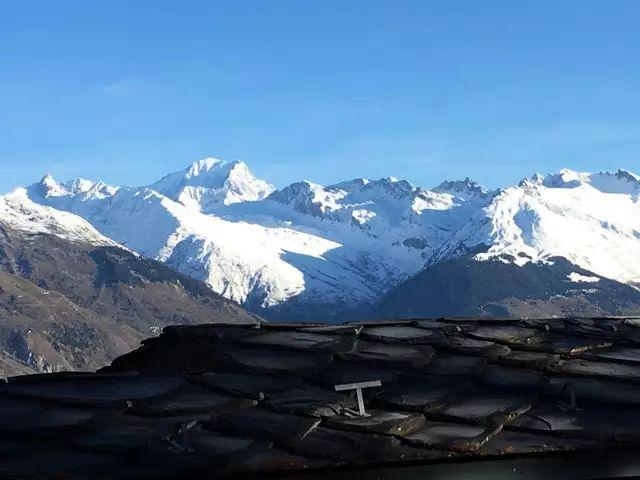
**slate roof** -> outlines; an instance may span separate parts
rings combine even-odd
[[[380,466],[447,462],[613,448],[640,445],[640,321],[628,318],[601,319],[499,320],[438,320],[330,325],[289,324],[176,326],[165,328],[161,336],[144,341],[140,348],[115,360],[112,365],[96,373],[63,373],[14,377],[0,384],[0,475],[56,474],[92,478],[153,478],[191,475],[241,476]],[[335,392],[334,385],[380,379],[382,387],[364,390],[368,417],[354,416],[355,402],[347,392]]]

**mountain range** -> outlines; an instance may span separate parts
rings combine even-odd
[[[39,182],[7,195],[17,204],[23,201],[51,209],[64,217],[68,232],[60,235],[67,238],[100,236],[108,241],[206,283],[213,291],[268,319],[330,321],[367,317],[461,315],[538,316],[584,314],[626,314],[640,311],[640,177],[626,170],[590,174],[565,170],[544,176],[535,174],[506,189],[489,190],[468,179],[444,182],[428,190],[391,177],[378,180],[356,179],[325,186],[305,180],[278,189],[253,175],[246,163],[207,158],[143,187],[112,186],[100,181],[77,179],[61,183],[47,175]],[[445,288],[454,289],[458,295],[444,295]],[[42,228],[36,220],[32,228]]]

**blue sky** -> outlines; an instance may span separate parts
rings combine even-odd
[[[257,175],[280,186],[301,178],[327,183],[360,176],[375,178],[392,175],[429,187],[444,179],[469,176],[490,187],[511,183],[535,171],[546,172],[565,167],[581,170],[626,168],[640,172],[640,2],[634,1],[373,1],[186,1],[7,1],[0,3],[0,191],[33,182],[47,172],[63,179],[79,176],[132,185],[144,184],[204,156],[246,160]]]

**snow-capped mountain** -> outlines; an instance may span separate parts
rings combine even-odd
[[[563,257],[582,268],[619,282],[640,285],[640,178],[622,169],[615,173],[588,174],[563,170],[559,173],[543,177],[536,175],[500,192],[487,207],[482,209],[444,244],[435,260],[441,260],[456,252],[473,249],[478,245],[488,245],[487,251],[477,254],[476,259],[502,258],[520,265],[533,261],[538,262],[554,257]]]
[[[33,202],[28,196],[27,190],[20,188],[7,195],[0,197],[0,224],[18,231],[31,234],[49,234],[60,237],[75,243],[80,243],[97,246],[116,246],[117,243],[101,234],[88,222],[75,215]],[[42,184],[50,182],[50,177],[44,177]]]
[[[640,285],[640,178],[629,172],[586,174],[563,170],[557,174],[527,178],[518,185],[497,191],[489,191],[469,179],[443,182],[431,190],[413,186],[406,181],[389,178],[373,181],[358,179],[325,186],[302,180],[276,191],[268,182],[256,178],[244,163],[205,158],[148,186],[135,188],[111,186],[81,179],[60,184],[49,176],[25,190],[32,201],[81,216],[105,236],[151,258],[158,259],[187,274],[205,281],[216,291],[262,314],[288,318],[310,318],[341,317],[371,307],[398,285],[432,265],[457,256],[472,254],[473,261],[496,259],[519,267],[528,263],[552,262],[553,257],[562,257],[585,271],[579,274],[600,276],[624,283]]]
[[[170,324],[226,322],[254,323],[260,320],[236,304],[219,296],[203,283],[181,274],[161,263],[139,256],[102,234],[80,216],[31,201],[27,189],[19,189],[0,198],[0,313],[2,320],[0,327],[0,375],[6,375],[79,369],[84,370],[98,368],[136,347],[141,340]],[[51,194],[50,198],[77,197],[98,199],[117,194],[115,189],[85,181],[75,181],[60,185],[48,176],[34,189]]]
[[[183,171],[172,173],[148,187],[186,206],[193,207],[207,213],[215,211],[218,206],[248,201],[262,200],[274,191],[274,187],[268,183],[256,178],[242,161],[228,162],[212,158],[208,158],[196,162]]]

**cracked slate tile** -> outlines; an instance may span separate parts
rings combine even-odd
[[[550,366],[547,370],[551,373],[559,375],[572,375],[586,377],[602,377],[615,380],[624,380],[640,382],[640,365],[634,365],[600,361],[591,361],[584,359],[572,359],[568,360],[562,360],[557,364]]]
[[[265,398],[264,403],[274,410],[302,415],[306,415],[314,417],[331,417],[340,413],[346,405],[352,408],[357,408],[354,400],[348,405],[348,397],[346,394],[333,391],[312,386],[303,386],[305,387],[269,394]]]
[[[272,346],[291,349],[314,350],[336,352],[347,352],[354,349],[355,337],[338,335],[333,335],[318,333],[313,333],[306,331],[274,331],[242,339],[241,342],[255,345]]]
[[[347,353],[340,354],[339,357],[344,360],[369,365],[382,367],[401,368],[405,367],[418,369],[429,363],[432,359],[435,353],[432,347],[426,346],[394,345],[359,341],[355,350]]]
[[[489,427],[477,425],[468,425],[448,422],[434,421],[428,421],[422,429],[406,436],[406,440],[415,445],[458,452],[475,452],[488,442],[492,438],[500,432],[502,426]]]
[[[167,395],[154,399],[138,401],[129,410],[138,415],[149,416],[167,416],[184,415],[194,413],[203,413],[216,414],[256,406],[256,401],[235,396],[194,385],[185,385],[185,386]]]
[[[462,399],[451,403],[445,406],[445,408],[434,413],[427,413],[427,417],[432,416],[436,418],[482,424],[487,425],[500,425],[511,421],[531,409],[532,405],[532,399],[525,395],[516,396],[497,393],[489,391],[476,391],[467,395]]]
[[[383,385],[380,393],[372,399],[373,404],[386,406],[419,412],[436,412],[443,409],[449,404],[461,398],[471,389],[472,382],[440,376],[408,376],[401,378],[400,383],[389,385]]]
[[[436,340],[441,337],[441,333],[433,330],[407,325],[393,325],[389,326],[374,326],[366,328],[361,332],[360,336],[370,340],[391,343],[422,344],[428,344]]]
[[[272,348],[248,346],[244,347],[237,345],[221,347],[223,352],[227,355],[239,366],[247,371],[260,372],[286,373],[300,375],[315,373],[320,371],[328,365],[332,360],[331,354],[324,354],[316,352],[287,350]]]
[[[413,413],[386,411],[367,409],[367,416],[334,416],[325,420],[323,423],[332,428],[357,430],[390,435],[405,436],[413,432],[422,428],[425,424],[425,420],[424,415]]]
[[[479,453],[491,455],[509,455],[533,453],[558,452],[564,452],[582,450],[589,450],[602,448],[606,445],[596,441],[585,439],[572,439],[521,432],[516,432],[503,429],[502,431],[483,445]]]

